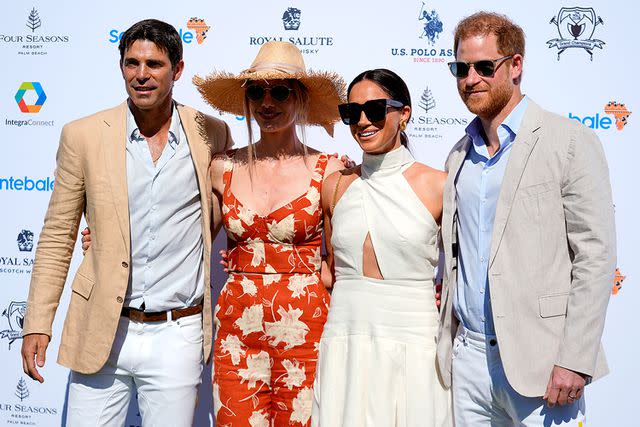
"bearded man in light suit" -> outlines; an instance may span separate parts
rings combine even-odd
[[[615,265],[616,246],[613,205],[607,164],[598,136],[578,122],[547,112],[521,93],[524,52],[524,32],[505,16],[481,11],[461,21],[455,30],[454,49],[457,61],[449,64],[464,104],[477,116],[467,128],[466,134],[453,148],[447,160],[448,179],[445,187],[442,226],[445,261],[440,333],[438,339],[438,365],[446,384],[452,385],[456,426],[517,426],[579,425],[585,415],[584,385],[606,374],[607,366],[600,343]]]
[[[42,383],[43,379],[37,368],[43,367],[56,311],[65,283],[82,213],[92,231],[92,243],[73,280],[71,296],[58,353],[58,362],[71,369],[67,417],[68,426],[123,426],[131,396],[137,391],[143,426],[192,426],[203,360],[209,360],[212,340],[212,310],[209,274],[211,238],[211,193],[207,178],[211,155],[232,146],[229,129],[223,122],[174,101],[171,93],[184,68],[181,38],[173,26],[153,19],[137,22],[123,34],[119,47],[121,69],[129,99],[119,106],[72,122],[63,127],[57,157],[56,181],[36,253],[24,325],[22,354],[25,373]]]

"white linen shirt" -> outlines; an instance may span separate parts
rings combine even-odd
[[[124,306],[142,309],[148,312],[163,311],[197,305],[203,300],[204,288],[202,218],[200,195],[194,164],[177,109],[174,104],[168,141],[160,157],[154,166],[147,141],[140,133],[132,113],[128,110],[127,121],[126,162],[131,240],[131,266],[128,290],[125,299]]]

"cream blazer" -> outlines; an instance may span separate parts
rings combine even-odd
[[[72,292],[59,347],[58,362],[75,371],[87,374],[95,373],[103,367],[111,350],[128,284],[130,258],[130,233],[125,155],[127,102],[118,106],[69,123],[63,127],[57,157],[56,181],[38,243],[32,274],[24,326],[23,335],[38,333],[52,335],[52,324],[66,280],[82,214],[84,214],[93,236],[92,246],[82,261],[71,284]],[[201,194],[205,282],[203,325],[204,337],[204,357],[208,362],[211,351],[212,335],[212,309],[210,279],[211,219],[211,188],[208,169],[212,154],[229,148],[232,144],[228,126],[222,121],[205,115],[187,106],[177,104],[178,110],[190,149]]]

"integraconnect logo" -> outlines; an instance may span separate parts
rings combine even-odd
[[[571,112],[568,114],[568,118],[576,120],[582,123],[586,126],[597,131],[614,129],[613,124],[615,120],[615,129],[622,131],[629,122],[629,118],[632,113],[624,103],[614,101],[610,101],[604,105],[603,110],[604,114],[597,112],[594,114],[578,114]],[[613,120],[610,116],[609,115],[613,116]]]
[[[47,98],[46,94],[44,91],[40,82],[22,82],[15,95],[15,100],[21,112],[26,113],[39,113]],[[37,98],[33,104],[28,104],[25,100],[25,96],[29,91],[34,91],[37,96]]]
[[[65,46],[70,40],[69,35],[59,34],[42,34],[41,29],[43,23],[38,10],[34,7],[29,11],[24,24],[27,30],[26,32],[16,32],[0,34],[0,42],[6,45],[13,46],[17,46],[17,55],[45,55],[49,53],[49,48],[56,46]]]
[[[468,126],[468,118],[462,117],[448,116],[444,114],[436,114],[432,115],[431,112],[436,110],[437,105],[435,96],[429,86],[426,86],[419,99],[418,105],[422,111],[420,111],[416,108],[408,123],[407,134],[411,142],[416,143],[420,141],[425,142],[438,142],[438,140],[444,140],[450,129],[457,127],[462,128]]]
[[[602,49],[605,42],[601,40],[593,38],[594,33],[597,26],[604,23],[601,17],[597,16],[593,8],[577,7],[566,8],[564,7],[559,10],[558,14],[551,19],[549,23],[555,25],[559,34],[559,38],[547,40],[548,48],[556,47],[558,50],[557,58],[559,62],[562,53],[571,48],[580,48],[585,50],[589,54],[591,62],[593,59],[593,51],[595,47]]]
[[[203,44],[211,27],[207,25],[205,19],[195,17],[191,17],[187,22],[187,29],[181,28],[177,28],[178,33],[184,45],[193,45],[194,37],[198,45]],[[124,33],[124,30],[114,28],[109,31],[108,43],[118,44]]]
[[[444,29],[444,25],[438,13],[435,9],[430,9],[425,2],[422,2],[418,16],[418,21],[420,28],[418,39],[424,43],[420,46],[416,45],[409,47],[391,47],[391,54],[394,56],[406,56],[412,58],[412,62],[421,63],[445,63],[449,58],[453,57],[453,48],[442,48],[442,43],[438,43],[441,35]]]
[[[56,419],[59,424],[58,413],[58,408],[45,406],[32,406],[23,402],[30,400],[31,394],[26,381],[24,377],[21,377],[16,384],[13,395],[15,402],[9,403],[4,402],[0,403],[0,413],[4,412],[8,415],[2,415],[3,418],[12,419],[8,424],[23,425],[54,425]]]
[[[612,295],[617,295],[620,291],[622,287],[622,283],[626,278],[626,276],[621,273],[619,268],[616,268],[614,278],[614,282],[612,288]]]
[[[331,35],[305,34],[299,34],[295,36],[291,36],[286,33],[276,33],[272,35],[249,35],[249,46],[260,46],[270,41],[287,41],[297,46],[303,54],[316,54],[322,49],[334,46],[334,37]],[[282,15],[281,20],[285,32],[298,31],[300,27],[302,11],[295,7],[288,7]]]
[[[7,319],[8,329],[0,330],[0,339],[6,339],[8,342],[8,349],[10,350],[13,343],[17,340],[22,339],[22,331],[24,322],[24,318],[26,310],[26,301],[11,301],[9,305],[2,311],[2,317]]]

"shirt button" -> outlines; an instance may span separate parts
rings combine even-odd
[[[156,236],[155,235],[151,235],[150,238],[151,240],[155,240]]]
[[[116,300],[118,303],[122,303],[123,302],[123,298],[119,296],[116,298]]]
[[[152,208],[153,211],[157,210],[157,205],[153,205]]]
[[[484,257],[481,257],[480,260],[482,262],[486,261],[485,260]]]
[[[127,268],[128,268],[128,264],[127,262],[123,262],[121,263],[122,267]]]

